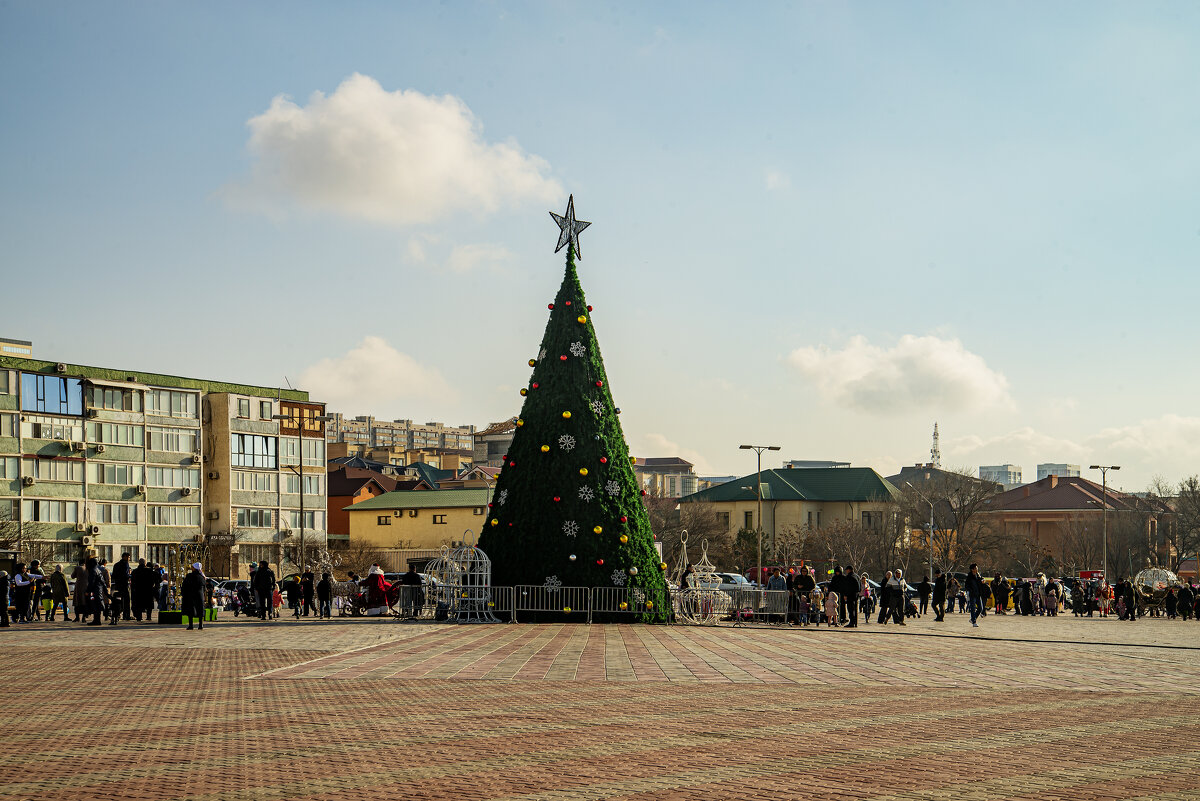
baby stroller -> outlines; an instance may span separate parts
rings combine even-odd
[[[918,608],[912,599],[905,599],[904,613],[906,618],[919,618]]]

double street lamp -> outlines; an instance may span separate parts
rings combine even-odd
[[[756,484],[757,506],[757,581],[760,587],[765,586],[763,579],[762,540],[763,536],[762,517],[761,455],[763,451],[779,451],[781,446],[765,445],[739,445],[739,449],[756,451],[757,457],[757,477]]]
[[[1104,582],[1107,583],[1107,509],[1109,504],[1109,500],[1107,494],[1107,473],[1110,469],[1115,471],[1120,470],[1120,465],[1110,465],[1106,466],[1098,465],[1091,465],[1089,469],[1102,471],[1102,508],[1103,552],[1102,575]]]

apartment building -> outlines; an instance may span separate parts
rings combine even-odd
[[[411,420],[382,421],[370,416],[358,416],[351,418],[339,413],[333,413],[326,427],[326,438],[329,443],[350,443],[361,446],[365,450],[380,448],[407,450],[441,450],[458,451],[469,455],[473,448],[474,426],[451,427],[439,422],[415,423]]]
[[[992,482],[1002,485],[1006,491],[1022,484],[1022,467],[1011,464],[1004,464],[1000,465],[979,466],[979,479]]]
[[[503,466],[504,459],[515,436],[516,428],[516,417],[508,420],[494,423],[475,433],[474,440],[473,462],[477,465],[498,468]]]
[[[292,533],[303,523],[311,543],[324,545],[326,510],[323,405],[309,402],[307,393],[140,372],[74,365],[0,355],[0,522],[4,522],[4,536],[61,562],[73,562],[86,548],[105,558],[118,558],[123,551],[161,563],[182,543],[201,543],[226,551],[221,562],[232,574],[251,557],[278,563],[289,558]]]
[[[659,497],[680,498],[702,490],[698,477],[694,472],[692,463],[678,457],[635,457],[633,468],[637,482],[649,495]]]
[[[1076,478],[1081,477],[1081,467],[1077,464],[1055,463],[1043,463],[1037,465],[1037,479],[1039,482],[1052,475],[1062,478]]]

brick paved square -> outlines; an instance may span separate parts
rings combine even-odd
[[[483,799],[734,799],[1096,799],[1200,798],[1200,625],[1154,620],[1138,622],[987,618],[980,630],[952,617],[944,627],[917,620],[905,628],[869,626],[854,631],[782,627],[714,628],[651,626],[401,624],[382,620],[275,622],[223,620],[202,632],[135,624],[87,629],[76,625],[37,624],[0,631],[0,694],[6,711],[5,742],[10,758],[0,765],[0,799]]]

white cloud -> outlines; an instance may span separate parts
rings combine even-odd
[[[482,137],[482,125],[463,101],[451,95],[428,96],[414,90],[386,92],[373,78],[356,73],[342,82],[330,96],[314,91],[305,107],[277,95],[266,111],[250,120],[249,150],[256,160],[249,178],[225,190],[231,202],[275,214],[292,206],[385,224],[411,225],[443,220],[466,211],[478,215],[529,201],[554,202],[564,193],[558,182],[547,176],[549,164],[512,141],[488,144]]]
[[[829,402],[872,413],[926,409],[936,412],[956,411],[1013,406],[1006,377],[986,365],[981,357],[968,351],[959,340],[928,336],[905,335],[891,348],[872,345],[863,336],[855,336],[839,351],[824,346],[795,349],[786,360],[814,384],[821,397]]]
[[[384,416],[390,409],[399,414],[403,404],[416,400],[446,403],[455,401],[457,396],[437,370],[423,365],[412,357],[397,350],[379,336],[367,336],[357,345],[339,357],[323,359],[304,370],[301,376],[301,386],[310,392],[314,399],[326,402],[331,410],[352,414],[364,413]]]
[[[660,433],[649,433],[642,436],[639,441],[642,446],[641,452],[635,453],[634,455],[646,457],[680,457],[692,463],[694,467],[694,472],[700,475],[712,475],[711,467],[707,461],[699,452],[692,449],[683,448]]]
[[[485,266],[495,269],[513,260],[513,254],[506,248],[498,244],[480,243],[459,245],[454,246],[447,259],[447,265],[452,272],[459,273],[469,272],[478,267]]]
[[[784,190],[788,190],[792,187],[790,176],[783,172],[775,169],[767,169],[765,175],[765,186],[768,191]]]

